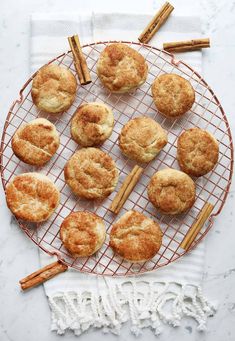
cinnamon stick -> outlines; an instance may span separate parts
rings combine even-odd
[[[169,2],[166,2],[162,7],[156,14],[144,30],[139,37],[138,40],[143,43],[148,43],[153,36],[160,28],[165,22],[174,8]]]
[[[90,83],[91,81],[91,79],[86,60],[82,51],[82,50],[79,39],[77,35],[75,35],[71,37],[68,37],[68,39],[73,56],[74,60],[75,68],[77,72],[81,85],[85,85]]]
[[[202,38],[200,39],[194,39],[186,41],[181,41],[164,43],[163,45],[163,49],[169,52],[184,52],[198,50],[204,48],[209,48],[210,46],[210,39],[208,38]]]
[[[210,215],[214,207],[212,204],[208,203],[206,203],[203,207],[198,217],[196,222],[195,222],[187,233],[185,237],[181,243],[179,246],[187,251],[190,247],[201,230],[204,225],[204,224]]]
[[[119,191],[116,195],[109,209],[110,209],[113,213],[118,214],[120,210],[129,196],[138,181],[141,176],[143,172],[143,168],[139,167],[140,166],[135,165],[131,172],[128,174],[123,183]]]
[[[22,290],[26,290],[27,289],[32,288],[52,278],[58,274],[67,270],[69,268],[68,267],[59,261],[50,264],[36,271],[19,281]]]

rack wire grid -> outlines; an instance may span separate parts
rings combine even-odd
[[[96,74],[96,66],[100,53],[110,42],[99,42],[83,46],[83,50],[91,75],[92,81],[89,85],[79,86],[75,101],[69,110],[60,115],[49,115],[38,110],[32,102],[31,93],[31,83],[36,73],[29,79],[20,91],[20,98],[14,102],[7,116],[1,142],[1,176],[4,189],[9,181],[15,176],[24,172],[37,171],[46,174],[56,185],[61,193],[61,203],[49,220],[41,224],[36,225],[18,220],[19,225],[26,234],[42,249],[49,254],[55,255],[64,263],[80,271],[112,276],[136,274],[156,269],[172,262],[185,254],[184,250],[180,248],[180,244],[197,217],[205,203],[209,202],[215,206],[212,214],[192,245],[190,249],[194,248],[207,233],[211,227],[213,222],[212,218],[221,212],[227,196],[231,181],[233,166],[233,149],[231,133],[226,116],[219,101],[211,89],[198,73],[181,61],[175,62],[173,55],[149,45],[123,41],[141,53],[145,58],[149,67],[147,81],[139,88],[127,94],[113,94],[103,87]],[[70,131],[70,123],[73,113],[82,102],[104,102],[114,111],[115,123],[112,135],[100,148],[111,156],[115,161],[120,173],[119,182],[114,192],[106,200],[93,202],[75,197],[65,182],[63,173],[64,165],[79,147],[71,138]],[[176,216],[160,215],[148,200],[146,188],[151,177],[156,171],[169,167],[179,169],[176,158],[176,145],[177,139],[181,132],[192,127],[199,127],[208,131],[214,135],[219,142],[219,160],[213,171],[203,177],[194,178],[196,185],[196,200],[194,205],[187,213]],[[156,120],[168,133],[168,143],[156,158],[148,164],[141,165],[144,169],[144,173],[123,207],[117,216],[110,211],[109,207],[115,195],[119,189],[125,177],[130,171],[135,163],[121,154],[118,145],[118,136],[123,126],[131,119],[142,115],[146,115]],[[128,210],[136,210],[159,222],[163,233],[163,243],[157,255],[149,261],[139,264],[134,264],[124,260],[115,254],[109,246],[109,234],[111,227],[116,220]],[[44,167],[40,168],[29,166],[19,160],[11,150],[11,139],[16,130],[23,124],[29,122],[38,117],[45,117],[55,124],[61,139],[60,146],[56,154]],[[63,247],[59,235],[60,226],[64,218],[73,211],[88,210],[100,216],[105,222],[107,230],[106,240],[102,247],[95,255],[85,258],[75,258]],[[191,110],[181,117],[173,120],[165,117],[158,112],[152,100],[150,88],[155,78],[164,73],[175,73],[190,81],[195,90],[196,96],[195,102]],[[68,68],[76,75],[71,51],[59,56],[48,63],[54,63]]]

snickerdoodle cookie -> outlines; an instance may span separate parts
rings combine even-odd
[[[111,135],[114,123],[114,117],[111,109],[105,104],[96,102],[82,104],[78,109],[77,109],[73,116],[71,124],[71,133],[72,137],[76,142],[82,146],[86,147],[93,146],[101,144]]]
[[[110,245],[114,251],[126,260],[133,262],[143,262],[148,260],[155,256],[159,250],[161,246],[162,242],[162,232],[158,223],[147,217],[141,213],[132,210],[127,212],[116,221],[113,226],[110,235]]]
[[[105,47],[100,56],[97,66],[97,73],[100,79],[104,86],[112,92],[119,93],[124,93],[129,91],[134,88],[136,88],[143,84],[146,80],[148,71],[148,67],[146,62],[143,56],[138,52],[134,49],[125,44],[121,43],[112,43]]]
[[[121,133],[119,137],[119,144],[120,148],[124,155],[130,158],[139,162],[148,162],[154,159],[156,156],[167,143],[167,134],[165,130],[154,120],[148,117],[144,116],[130,120],[122,129]]]
[[[152,94],[154,102],[158,110],[167,117],[174,118],[178,117],[184,114],[189,110],[190,110],[195,100],[195,92],[192,86],[189,81],[180,76],[176,74],[163,74],[156,78],[152,85]]]
[[[106,197],[112,193],[118,181],[119,173],[113,160],[109,155],[97,148],[88,147],[90,148],[83,148],[77,151],[69,160],[66,164],[64,171],[65,180],[75,195],[88,199],[102,199]]]
[[[182,213],[191,208],[195,201],[195,184],[193,180],[186,174],[180,171],[173,169],[168,168],[156,172],[152,177],[148,185],[148,196],[150,201],[157,209],[163,213],[173,215]]]
[[[58,190],[52,181],[48,177],[44,175],[39,173],[32,172],[30,173],[24,173],[15,177],[6,187],[6,199],[8,207],[17,218],[20,219],[31,222],[41,222],[47,220],[55,210],[59,203],[60,198],[60,194]]]
[[[204,175],[212,170],[216,164],[218,160],[219,154],[219,146],[218,142],[213,135],[206,131],[199,128],[192,128],[185,131],[179,136],[177,143],[177,158],[180,168],[186,173],[193,176],[200,176]]]
[[[12,141],[12,147],[13,151],[18,158],[24,162],[28,164],[37,166],[41,166],[48,162],[58,149],[60,141],[59,135],[55,126],[51,122],[46,119],[42,118],[38,118],[34,120],[21,126],[18,129],[13,136]]]
[[[66,111],[71,106],[74,101],[77,87],[77,82],[75,77],[71,71],[63,67],[54,64],[50,64],[41,68],[37,73],[33,80],[31,93],[34,104],[40,109],[46,112],[54,114],[60,113]]]
[[[64,220],[60,228],[60,235],[62,242],[67,250],[75,257],[84,257],[89,256],[95,253],[103,244],[105,239],[106,233],[105,225],[103,221],[100,217],[93,213],[85,211],[71,212]]]

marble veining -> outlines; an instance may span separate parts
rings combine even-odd
[[[63,340],[50,331],[50,314],[46,298],[42,287],[33,290],[25,293],[20,292],[17,281],[39,267],[38,250],[19,228],[6,207],[3,190],[0,188],[0,215],[1,219],[0,254],[0,341],[46,341]],[[0,2],[0,72],[1,76],[0,89],[1,96],[0,107],[0,130],[2,130],[6,115],[10,106],[21,86],[28,77],[29,32],[30,28],[29,19],[30,13],[34,12],[87,11],[93,10],[110,12],[120,10],[140,12],[153,12],[165,1],[151,0],[142,1],[138,0],[111,2],[107,0],[95,1],[70,0],[68,5],[68,1],[64,0],[52,1],[48,0],[34,1],[26,0],[22,1],[9,0]],[[216,316],[209,320],[207,333],[198,333],[195,329],[195,324],[190,320],[184,321],[181,327],[174,329],[168,327],[159,339],[207,341],[233,341],[235,336],[235,326],[234,322],[235,310],[235,253],[234,240],[235,236],[234,221],[234,196],[235,188],[234,182],[222,213],[215,219],[214,227],[206,238],[207,243],[205,265],[203,277],[203,290],[208,297],[218,302],[219,308]],[[235,82],[234,60],[235,56],[235,1],[219,0],[201,0],[197,2],[184,0],[172,0],[171,2],[175,7],[176,14],[200,14],[202,22],[202,35],[211,39],[212,47],[204,52],[203,67],[204,77],[218,96],[228,117],[232,131],[235,132],[235,122],[234,118],[235,98],[234,94]],[[122,341],[135,339],[130,333],[126,324],[120,337],[104,335],[100,332],[90,331],[79,338],[86,341],[101,337],[108,341],[117,340]],[[155,340],[155,336],[147,328],[141,339]],[[64,341],[75,339],[71,333],[63,337]]]

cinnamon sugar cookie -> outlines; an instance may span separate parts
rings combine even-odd
[[[219,147],[218,142],[213,135],[206,131],[199,128],[193,128],[183,132],[179,137],[177,143],[177,158],[180,168],[186,173],[190,175],[199,177],[206,174],[212,170],[218,161],[219,153]]]
[[[155,256],[159,250],[161,246],[162,242],[162,232],[158,223],[147,217],[141,213],[132,210],[127,212],[116,221],[113,226],[110,235],[110,245],[116,253],[117,253],[126,260],[133,262],[143,262],[148,260]]]
[[[70,158],[65,167],[64,171],[65,181],[70,187],[74,194],[87,199],[103,199],[112,193],[117,183],[118,179],[119,173],[116,167],[115,163],[109,155],[97,148],[83,148],[79,150]]]
[[[105,47],[100,56],[97,66],[97,73],[100,79],[104,86],[112,92],[119,93],[124,93],[129,91],[134,88],[136,88],[143,84],[146,80],[148,71],[148,67],[146,62],[143,56],[138,52],[134,49],[125,44],[121,43],[112,43]]]
[[[154,102],[158,110],[167,117],[174,118],[178,117],[184,114],[189,110],[190,110],[195,100],[195,92],[192,86],[189,81],[180,76],[176,74],[163,74],[156,78],[152,85],[152,94]]]
[[[105,240],[106,232],[105,226],[103,220],[98,216],[93,213],[84,211],[84,212],[79,211],[70,213],[64,220],[60,228],[60,236],[63,243],[65,247],[73,256],[78,257],[86,257],[91,255],[95,253],[101,247]]]
[[[23,125],[17,130],[13,136],[12,141],[12,147],[13,151],[18,158],[24,162],[28,164],[37,166],[41,166],[48,162],[58,149],[60,141],[59,135],[55,126],[51,122],[46,119],[42,118],[38,118],[28,123]]]
[[[119,137],[119,145],[122,152],[128,157],[139,162],[148,162],[154,159],[156,156],[167,143],[167,134],[165,130],[154,120],[148,117],[145,116],[131,119],[122,129],[121,133]]]
[[[54,114],[60,113],[66,111],[71,106],[75,99],[77,84],[76,78],[71,71],[63,67],[54,64],[50,64],[41,68],[37,73],[33,80],[31,93],[34,104],[40,109],[46,112]]]
[[[114,117],[112,111],[106,104],[95,102],[83,104],[78,108],[73,116],[71,126],[71,133],[72,137],[76,142],[82,146],[87,147],[93,146],[101,144],[111,135],[114,123]]]
[[[60,198],[60,194],[58,190],[52,181],[46,176],[40,173],[30,172],[32,173],[24,173],[15,177],[6,187],[6,199],[8,207],[17,218],[20,219],[31,222],[41,222],[47,220],[55,210],[59,203]]]
[[[195,201],[195,184],[193,180],[186,174],[180,171],[173,169],[168,168],[159,171],[154,174],[151,179],[148,185],[148,196],[151,203],[159,210],[163,213],[173,215],[182,213],[191,208]]]

